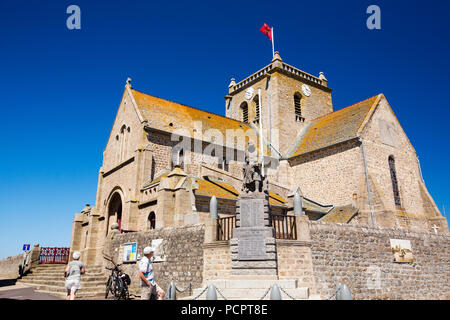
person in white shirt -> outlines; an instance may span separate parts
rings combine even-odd
[[[79,251],[75,251],[73,254],[74,261],[71,261],[66,267],[64,271],[64,275],[66,276],[65,286],[67,291],[67,295],[66,300],[74,300],[76,293],[80,287],[81,275],[85,273],[85,267],[83,263],[79,260],[81,255]]]
[[[165,296],[165,292],[158,286],[154,279],[152,264],[150,260],[154,253],[154,249],[150,247],[145,247],[143,252],[144,256],[139,263],[139,274],[141,290],[141,300],[150,300],[152,294],[157,295],[158,300],[162,300]]]

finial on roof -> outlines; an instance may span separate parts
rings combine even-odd
[[[319,75],[319,79],[322,80],[322,84],[325,86],[327,86],[327,80],[323,72],[320,72]]]
[[[236,84],[236,83],[234,78],[232,78],[228,87],[228,91],[230,94],[233,90],[234,92],[234,88]]]
[[[274,54],[272,61],[273,62],[278,61],[276,60],[283,61],[280,56],[278,51],[277,50]]]
[[[131,87],[131,78],[128,77],[126,82],[126,86],[127,86]]]

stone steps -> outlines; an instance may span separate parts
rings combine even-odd
[[[65,287],[64,269],[66,268],[66,265],[39,265],[28,274],[17,281],[23,284],[34,288],[38,291],[62,298],[65,298],[67,293]],[[103,273],[104,268],[101,266],[87,266],[85,274],[81,276],[81,280],[80,289],[77,293],[77,297],[83,298],[94,297],[104,297],[106,288],[106,282],[108,277],[107,273]]]
[[[193,295],[189,297],[183,298],[183,300],[188,300],[194,298],[203,291],[205,287],[214,284],[225,297],[228,300],[260,300],[266,292],[267,292],[264,301],[270,299],[270,290],[268,293],[267,291],[273,284],[277,284],[280,289],[282,300],[292,300],[291,296],[297,300],[305,300],[317,298],[309,295],[309,288],[305,287],[299,287],[296,280],[253,280],[243,279],[241,280],[218,280],[210,281],[202,288],[193,289]],[[206,292],[197,299],[202,300],[206,299]],[[218,292],[217,295],[218,300],[224,300]]]
[[[59,273],[63,274],[65,269],[65,268],[52,269],[50,268],[36,268],[32,270],[33,275],[34,274],[50,273],[54,274],[55,273]],[[103,273],[104,271],[100,268],[86,268],[86,273]]]
[[[31,280],[27,279],[28,280],[21,281],[19,282],[23,284],[34,285],[49,285],[56,286],[65,287],[65,280],[47,280],[35,279]],[[84,281],[84,278],[81,282],[81,288],[96,287],[101,286],[105,286],[106,282],[106,278],[105,280],[89,281]]]
[[[45,280],[49,281],[61,279],[59,280],[65,280],[63,276],[59,274],[57,275],[53,275],[49,274],[49,275],[42,276],[38,275],[30,275],[23,278],[24,279],[29,280]],[[106,276],[101,274],[95,275],[85,275],[87,274],[81,276],[82,281],[96,281],[105,280],[105,282],[107,278]],[[21,281],[22,279],[20,279],[17,281]]]
[[[76,297],[77,299],[90,298],[104,298],[105,294],[105,292],[93,291],[83,291],[81,290],[77,292]],[[38,290],[38,292],[48,294],[57,297],[62,298],[66,298],[68,293],[64,292],[56,292],[53,290],[47,291],[49,290]]]

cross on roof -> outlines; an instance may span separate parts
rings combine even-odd
[[[436,235],[437,233],[437,229],[439,229],[439,227],[438,227],[434,224],[432,228],[434,231]]]

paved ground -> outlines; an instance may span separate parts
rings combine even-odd
[[[15,284],[17,285],[5,286],[0,288],[0,299],[26,300],[61,300],[60,298],[56,297],[43,293],[38,292],[34,289],[20,284]]]
[[[26,300],[63,300],[59,297],[57,297],[44,293],[38,292],[33,288],[20,283],[16,283],[16,279],[0,279],[0,299]],[[91,298],[88,300],[105,300],[100,298]],[[84,299],[78,299],[81,300],[86,300]]]

